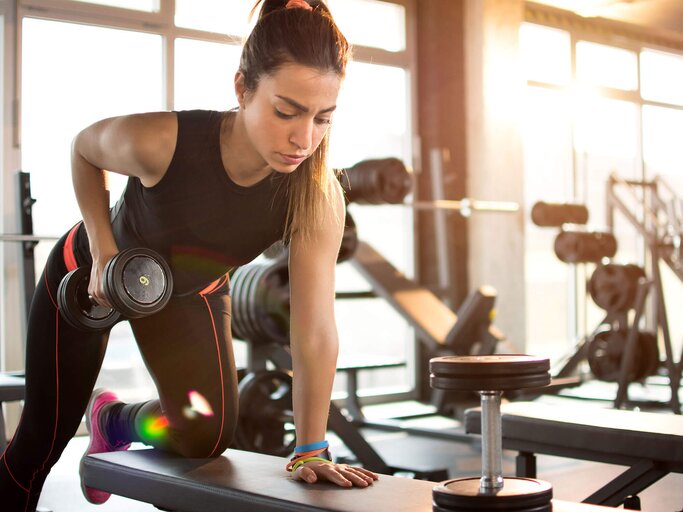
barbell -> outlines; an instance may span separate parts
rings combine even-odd
[[[57,241],[61,237],[55,236],[36,235],[20,234],[0,234],[0,242],[29,242],[52,241]]]
[[[339,178],[346,196],[347,202],[368,205],[391,204],[421,210],[434,211],[445,210],[458,211],[463,217],[468,217],[474,212],[498,212],[502,213],[519,211],[520,207],[518,203],[506,201],[488,201],[463,198],[459,200],[404,201],[412,189],[412,174],[399,158],[389,158],[364,160],[341,172]]]

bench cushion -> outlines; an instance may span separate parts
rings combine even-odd
[[[554,454],[583,459],[630,465],[639,460],[649,460],[667,463],[672,471],[683,471],[683,416],[665,414],[585,407],[573,405],[552,405],[530,402],[514,402],[501,405],[503,440],[503,447],[540,453]],[[465,428],[468,433],[481,433],[481,414],[479,408],[466,411]],[[568,455],[568,451],[576,455]]]

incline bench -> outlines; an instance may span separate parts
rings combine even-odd
[[[379,480],[367,488],[344,489],[330,484],[306,484],[292,480],[283,470],[286,459],[237,450],[229,450],[216,459],[186,459],[149,449],[92,455],[86,458],[81,469],[85,484],[118,495],[153,504],[159,508],[179,512],[284,512],[313,511],[362,512],[432,512],[432,489],[436,483],[382,475]],[[607,508],[553,500],[553,512],[607,512]]]
[[[621,410],[589,408],[572,405],[552,405],[530,402],[515,402],[502,405],[502,448],[520,451],[517,460],[517,476],[532,478],[536,476],[535,454],[539,453],[590,461],[628,466],[630,468],[582,501],[586,503],[614,506],[622,504],[629,495],[635,495],[671,472],[683,473],[683,416]],[[481,414],[479,409],[469,409],[466,413],[465,428],[468,433],[481,433]]]

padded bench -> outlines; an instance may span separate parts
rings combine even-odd
[[[683,416],[678,415],[583,407],[572,405],[552,405],[530,402],[515,402],[502,405],[502,448],[520,451],[517,460],[517,476],[534,478],[536,474],[535,454],[539,453],[583,460],[628,466],[628,469],[588,497],[582,502],[611,506],[617,506],[623,503],[627,496],[637,494],[671,472],[683,473]],[[481,433],[481,411],[477,408],[467,410],[465,416],[465,430],[469,433]]]
[[[153,504],[162,509],[180,512],[240,512],[244,511],[275,512],[322,511],[351,512],[432,512],[432,482],[381,475],[379,480],[367,488],[346,489],[330,484],[311,485],[292,480],[283,470],[287,459],[237,450],[229,450],[216,459],[187,459],[150,449],[92,455],[84,460],[81,470],[85,485],[118,495]],[[565,502],[554,500],[553,512],[598,512],[610,510],[603,507]]]
[[[0,372],[0,455],[4,450],[7,443],[5,428],[4,416],[2,406],[2,402],[23,400],[25,395],[25,381],[23,377],[13,375]]]

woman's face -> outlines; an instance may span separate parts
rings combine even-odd
[[[244,91],[239,72],[236,81],[237,93],[247,134],[256,152],[268,166],[278,172],[289,173],[293,171],[316,150],[329,128],[333,112],[335,108],[341,84],[341,78],[334,72],[321,73],[319,70],[291,62],[279,68],[274,74],[262,77],[255,91]]]

